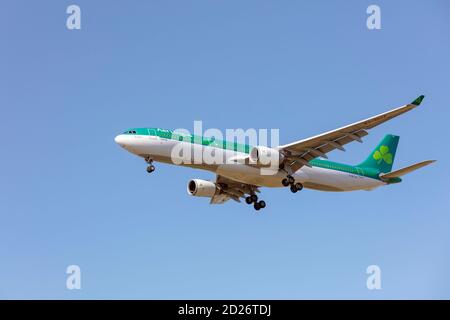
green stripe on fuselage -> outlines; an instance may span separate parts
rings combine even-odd
[[[372,168],[364,168],[345,164],[334,162],[327,160],[318,159],[314,159],[308,162],[313,166],[333,170],[350,173],[353,174],[380,180],[379,175],[380,171]]]
[[[170,130],[163,129],[157,128],[134,128],[126,131],[122,134],[131,134],[144,135],[157,136],[164,139],[174,140],[179,141],[183,141],[208,146],[245,153],[249,154],[251,147],[246,144],[242,144],[234,142],[219,140],[212,138],[194,135],[184,135],[176,133]]]
[[[201,136],[191,135],[182,135],[172,132],[174,131],[157,128],[132,128],[123,133],[125,134],[130,134],[156,136],[165,139],[188,142],[198,144],[240,152],[249,154],[251,146],[247,144],[239,144],[239,143],[213,139]],[[380,180],[379,176],[380,172],[379,170],[371,168],[360,167],[319,159],[314,159],[308,162],[313,166],[316,167],[344,172]],[[389,183],[394,183],[402,181],[398,178],[396,179],[389,180]]]

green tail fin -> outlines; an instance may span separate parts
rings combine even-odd
[[[377,169],[381,172],[386,173],[391,171],[393,164],[398,143],[400,137],[398,136],[387,134],[378,145],[372,152],[367,159],[358,165],[358,167],[372,168]]]

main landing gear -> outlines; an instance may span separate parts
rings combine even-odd
[[[295,179],[290,175],[287,176],[287,177],[282,180],[282,185],[286,187],[290,186],[290,189],[292,193],[295,193],[303,189],[303,185],[300,183],[295,183]]]
[[[146,169],[148,173],[153,173],[151,172],[155,171],[155,166],[153,165],[153,161],[150,157],[146,157],[145,160],[148,164],[147,168]]]
[[[258,211],[261,209],[266,207],[266,205],[265,201],[261,200],[258,203],[258,196],[255,194],[251,194],[245,198],[246,203],[249,204],[254,204],[254,209]]]

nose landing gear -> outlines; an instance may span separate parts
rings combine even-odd
[[[146,169],[148,173],[153,173],[151,172],[155,171],[155,166],[153,164],[153,159],[149,158],[151,157],[146,157],[145,160],[148,164],[147,168]]]

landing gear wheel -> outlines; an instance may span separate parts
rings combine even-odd
[[[251,196],[250,194],[250,197],[253,203],[254,202],[256,204],[258,200],[258,198],[256,194],[252,194]]]
[[[298,190],[296,186],[297,185],[291,185],[290,189],[292,193],[296,193]]]
[[[295,179],[290,175],[287,176],[287,178],[290,185],[291,183],[291,185],[295,183]]]
[[[258,211],[262,208],[261,207],[259,203],[257,202],[255,202],[254,205],[254,209]]]
[[[153,173],[151,172],[155,171],[155,166],[153,166],[153,160],[150,156],[146,156],[144,160],[146,161],[148,165],[146,170],[147,170],[148,173]]]
[[[283,186],[286,187],[290,185],[289,180],[287,178],[283,178],[285,179],[281,179],[283,180],[281,181]]]
[[[265,208],[266,206],[266,205],[265,201],[262,200],[258,202],[259,207],[261,208]]]
[[[303,185],[300,183],[296,183],[295,186],[297,189],[299,191],[303,189]]]
[[[249,204],[253,203],[253,201],[251,197],[252,196],[247,196],[245,199],[246,203]]]

